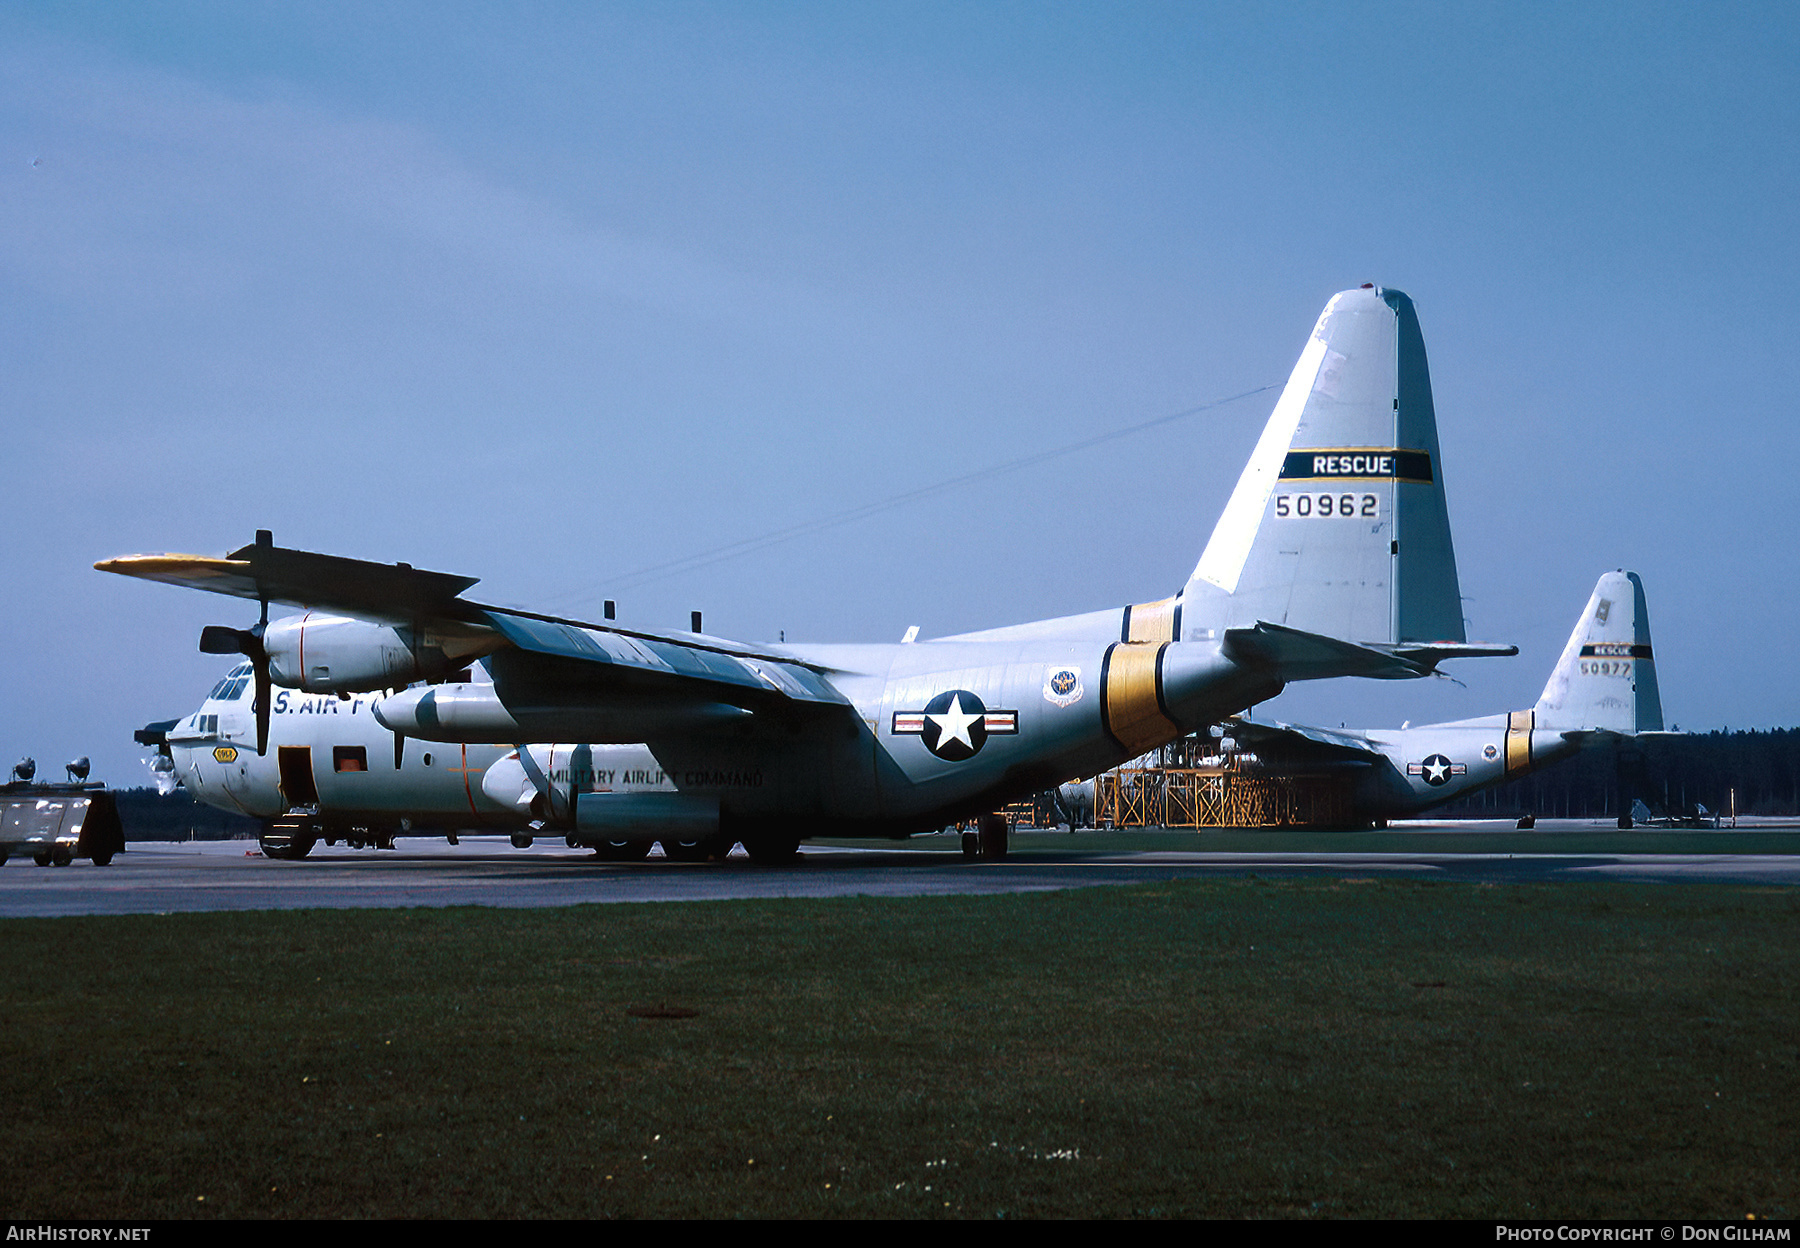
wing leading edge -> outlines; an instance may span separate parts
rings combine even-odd
[[[491,650],[510,648],[537,659],[579,663],[600,686],[625,684],[640,692],[662,692],[688,698],[701,696],[748,708],[775,700],[818,706],[849,706],[849,701],[823,676],[823,669],[788,655],[699,634],[665,634],[491,606],[462,597],[480,578],[420,570],[404,563],[385,564],[274,546],[268,531],[259,531],[257,541],[222,557],[175,554],[130,555],[95,563],[98,570],[246,599],[335,612],[392,626],[493,634]]]

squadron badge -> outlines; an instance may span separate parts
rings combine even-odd
[[[1045,700],[1059,707],[1067,707],[1083,697],[1084,690],[1079,667],[1053,667],[1047,671],[1043,692]]]
[[[894,713],[891,732],[895,735],[919,735],[928,752],[946,761],[959,762],[972,757],[981,750],[990,735],[1012,735],[1018,732],[1016,711],[988,711],[979,697],[968,690],[953,690],[939,694],[930,700],[922,711],[898,711]]]

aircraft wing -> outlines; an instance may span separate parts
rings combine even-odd
[[[95,564],[99,570],[252,600],[340,613],[393,626],[494,634],[491,650],[510,646],[530,657],[583,664],[593,687],[627,687],[642,694],[664,693],[686,699],[703,697],[736,705],[767,704],[771,698],[802,704],[848,706],[848,700],[824,678],[822,669],[782,653],[694,633],[660,633],[485,605],[461,596],[478,578],[277,547],[261,532],[257,541],[224,557],[172,554],[122,556]]]
[[[794,659],[759,652],[708,638],[704,643],[672,635],[659,635],[497,609],[484,609],[484,617],[512,645],[526,654],[579,661],[593,666],[593,677],[629,682],[639,689],[660,686],[691,695],[705,688],[721,701],[742,705],[747,695],[763,699],[772,693],[794,702],[846,706],[849,701],[813,668]]]
[[[295,550],[257,542],[222,557],[181,554],[128,555],[95,563],[96,569],[250,600],[326,609],[391,624],[407,624],[420,617],[457,613],[458,596],[480,579],[418,570],[405,563],[385,564]],[[466,613],[454,616],[467,621]]]

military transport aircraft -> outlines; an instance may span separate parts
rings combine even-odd
[[[1570,757],[1587,747],[1664,729],[1644,591],[1638,574],[1618,570],[1601,576],[1534,708],[1456,722],[1393,729],[1329,729],[1234,719],[1226,730],[1236,743],[1278,770],[1324,764],[1364,767],[1354,787],[1354,808],[1358,818],[1383,825],[1388,819],[1413,815]]]
[[[97,569],[255,600],[263,610],[254,627],[205,629],[201,649],[247,657],[257,757],[266,756],[277,684],[294,697],[333,695],[359,715],[357,696],[392,689],[369,712],[406,745],[450,746],[460,767],[489,757],[461,747],[506,747],[481,769],[484,794],[511,793],[541,828],[582,844],[739,841],[757,862],[790,861],[806,836],[903,836],[980,816],[984,854],[1003,854],[1006,823],[989,812],[1072,777],[1091,775],[1277,693],[1289,681],[1345,676],[1421,677],[1452,656],[1516,654],[1516,647],[1466,644],[1425,348],[1410,298],[1369,286],[1334,296],[1321,316],[1187,584],[1170,597],[1068,617],[929,640],[863,645],[747,645],[697,633],[656,633],[485,605],[463,597],[476,579],[283,548],[266,531],[230,556],[134,555],[99,562]],[[367,771],[334,771],[322,787],[323,752],[313,759],[313,794],[297,772],[239,805],[270,818],[333,786],[379,785],[384,761],[364,742]],[[604,791],[591,752],[618,745],[645,749],[666,782],[651,791]],[[240,781],[251,795],[248,736],[212,746],[244,761]],[[449,680],[480,660],[492,683]],[[270,602],[303,608],[270,622]]]

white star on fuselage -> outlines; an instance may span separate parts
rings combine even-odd
[[[1439,758],[1428,760],[1425,767],[1425,775],[1429,782],[1436,784],[1444,782],[1448,777],[1450,768],[1447,762]]]
[[[953,697],[950,707],[944,713],[930,714],[926,717],[937,723],[940,729],[940,735],[937,745],[940,750],[951,740],[959,740],[973,752],[975,746],[969,732],[969,726],[984,717],[980,714],[962,712],[959,695]]]

